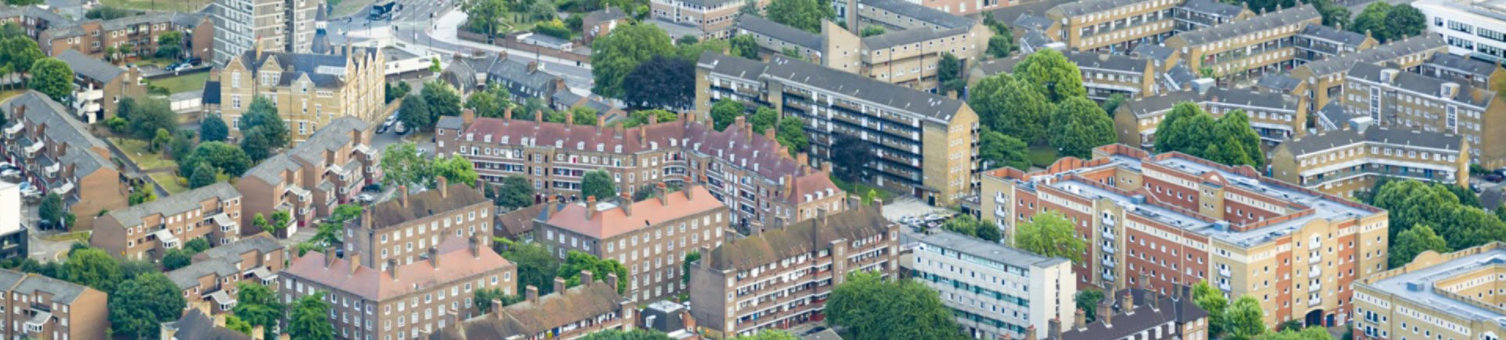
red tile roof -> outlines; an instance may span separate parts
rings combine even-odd
[[[496,253],[486,244],[480,245],[478,255],[473,256],[469,249],[470,239],[452,236],[438,247],[439,264],[437,268],[426,260],[396,266],[397,277],[375,268],[360,266],[351,272],[349,259],[336,259],[326,268],[324,253],[312,252],[293,260],[283,274],[302,280],[311,281],[372,300],[379,301],[429,289],[433,286],[447,284],[463,278],[515,266]]]
[[[623,209],[614,205],[598,204],[602,206],[609,206],[613,208],[598,211],[592,218],[587,218],[585,203],[570,204],[560,211],[552,212],[547,224],[599,239],[605,239],[636,230],[642,227],[717,210],[725,210],[726,206],[715,198],[701,185],[692,185],[679,192],[667,194],[666,200],[661,202],[660,198],[652,198],[632,203],[630,215]]]

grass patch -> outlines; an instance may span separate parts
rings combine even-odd
[[[90,231],[79,231],[75,232],[69,232],[39,237],[47,241],[54,242],[79,242],[88,243],[91,233]]]
[[[180,184],[178,180],[178,177],[168,172],[151,173],[149,176],[166,190],[170,194],[177,194],[188,190],[188,188]]]
[[[1029,160],[1033,166],[1042,167],[1048,167],[1059,158],[1057,150],[1049,146],[1031,146],[1028,151],[1028,156]]]
[[[837,187],[847,192],[848,194],[861,196],[865,195],[871,190],[875,193],[875,197],[888,202],[894,197],[894,193],[883,188],[876,187],[863,183],[849,183],[833,175],[829,178]]]
[[[167,168],[176,169],[178,163],[165,157],[160,153],[155,153],[148,151],[148,142],[132,139],[114,138],[109,139],[135,163],[143,171],[162,168]]]
[[[149,84],[165,88],[171,93],[176,93],[202,90],[209,78],[209,72],[200,72],[185,75],[149,80]]]
[[[18,95],[25,92],[25,90],[9,90],[5,91],[0,91],[0,101],[6,100],[10,98]]]
[[[330,0],[327,5],[334,10],[330,18],[341,18],[359,13],[367,13],[374,0]]]
[[[101,0],[101,4],[118,8],[148,11],[173,11],[192,12],[197,11],[210,3],[210,0]]]

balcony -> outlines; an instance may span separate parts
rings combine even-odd
[[[1103,276],[1103,280],[1111,282],[1115,281],[1116,279],[1114,275],[1108,272],[1104,272],[1102,276]]]
[[[296,185],[291,185],[285,190],[285,194],[290,193],[298,197],[300,202],[308,202],[311,198],[311,192],[308,190],[300,187]]]
[[[1321,298],[1309,298],[1308,302],[1308,306],[1310,307],[1319,305],[1323,302]]]
[[[27,333],[40,334],[44,329],[46,324],[52,320],[52,312],[45,310],[41,310],[33,308],[31,311],[32,316],[24,324],[25,330]]]
[[[75,93],[76,101],[84,102],[87,101],[98,101],[104,97],[103,91],[100,89],[81,89]]]
[[[1107,245],[1102,246],[1103,250],[1106,254],[1113,254],[1117,251],[1114,247]]]
[[[1321,256],[1314,255],[1310,255],[1308,259],[1308,263],[1311,265],[1315,265],[1321,262]]]
[[[1230,277],[1232,275],[1230,270],[1226,267],[1220,267],[1218,271],[1219,275],[1226,277]]]
[[[1321,276],[1321,268],[1315,266],[1310,268],[1308,276],[1309,279],[1316,278],[1320,276]]]
[[[52,164],[44,167],[43,170],[48,176],[52,176],[58,172],[61,168],[61,163],[52,163]]]
[[[1227,281],[1223,281],[1218,284],[1218,287],[1222,290],[1227,292],[1233,290]]]
[[[1310,293],[1316,292],[1320,290],[1321,288],[1321,284],[1310,284],[1308,287],[1307,291]]]
[[[1115,240],[1116,237],[1112,230],[1105,227],[1102,231],[1103,238],[1110,241]]]
[[[4,130],[5,134],[9,137],[14,135],[18,133],[24,129],[25,125],[24,121],[17,121],[16,123],[9,127]]]
[[[27,146],[22,150],[29,156],[33,156],[36,152],[41,150],[45,146],[45,142],[39,140]]]
[[[181,245],[180,240],[167,229],[160,229],[152,233],[152,234],[164,249],[178,249]]]
[[[1110,259],[1106,259],[1102,262],[1104,267],[1109,268],[1115,268],[1116,264],[1117,263]]]
[[[238,223],[234,221],[225,214],[224,213],[220,213],[207,218],[213,221],[216,225],[220,226],[220,231],[226,233],[230,233],[234,232],[238,234]]]
[[[75,186],[72,182],[66,182],[52,189],[52,193],[62,196],[64,196],[71,192]]]

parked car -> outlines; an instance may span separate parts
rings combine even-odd
[[[1486,174],[1483,179],[1489,182],[1496,183],[1501,183],[1502,181],[1506,181],[1506,177],[1496,173]]]
[[[408,129],[401,123],[403,122],[397,122],[394,126],[394,130],[396,134],[400,136],[408,133]]]
[[[0,172],[0,178],[9,179],[19,179],[21,176],[21,172],[16,169],[7,169]]]

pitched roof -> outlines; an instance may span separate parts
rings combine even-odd
[[[321,128],[303,142],[298,144],[288,151],[284,153],[274,155],[264,160],[259,164],[246,171],[242,178],[254,177],[273,185],[282,182],[284,172],[297,170],[301,167],[295,160],[302,161],[306,164],[323,164],[325,152],[336,152],[343,147],[352,143],[352,133],[356,131],[364,131],[370,127],[363,121],[358,118],[350,116],[337,118]]]
[[[626,13],[620,9],[613,6],[607,6],[606,8],[599,10],[590,12],[583,18],[583,22],[589,24],[598,23],[623,19],[627,17]]]
[[[241,63],[254,72],[264,66],[270,61],[274,61],[282,71],[278,82],[279,86],[287,86],[300,79],[305,77],[318,88],[333,88],[343,86],[346,80],[346,70],[350,63],[354,62],[358,67],[365,59],[358,56],[362,53],[378,53],[377,49],[351,47],[351,56],[339,54],[265,52],[258,58],[255,50],[248,50],[240,56]],[[383,60],[376,60],[375,63],[383,63]]]
[[[1091,68],[1127,72],[1143,73],[1148,65],[1149,60],[1139,57],[1102,53],[1070,51],[1065,56],[1074,63],[1083,68]]]
[[[1273,90],[1289,93],[1294,90],[1297,86],[1301,84],[1301,81],[1288,75],[1282,74],[1268,74],[1258,79],[1255,85],[1257,88]]]
[[[1279,27],[1293,24],[1298,22],[1321,19],[1321,14],[1312,6],[1306,4],[1298,7],[1268,13],[1245,20],[1237,21],[1209,27],[1176,35],[1171,39],[1178,39],[1185,42],[1184,46],[1196,46],[1260,32]]]
[[[969,31],[969,27],[959,27],[955,28],[948,28],[939,30],[930,28],[915,28],[897,31],[891,31],[877,35],[861,38],[862,45],[870,49],[881,49],[910,44],[916,44],[928,41],[967,34]]]
[[[100,169],[116,169],[115,164],[94,150],[107,150],[108,146],[101,140],[90,133],[88,127],[73,116],[67,108],[43,94],[34,90],[28,91],[12,98],[4,104],[5,111],[13,115],[17,108],[25,107],[24,121],[28,128],[43,125],[47,127],[44,132],[54,142],[65,145],[67,149],[60,161],[64,164],[75,166],[74,177],[83,178]],[[11,119],[13,125],[17,119]]]
[[[1458,135],[1409,129],[1394,129],[1376,126],[1364,129],[1357,129],[1349,128],[1327,131],[1291,140],[1283,144],[1288,146],[1293,154],[1298,156],[1335,148],[1362,143],[1372,143],[1390,145],[1414,146],[1457,151],[1463,142],[1462,137]]]
[[[43,8],[39,5],[23,6],[7,6],[0,6],[0,18],[36,18],[46,22],[53,26],[56,26],[66,22],[73,21],[62,15]]]
[[[219,182],[207,186],[181,193],[175,194],[149,202],[110,212],[109,216],[119,222],[122,227],[128,228],[140,225],[147,216],[157,215],[170,216],[202,208],[200,202],[213,198],[223,201],[241,197],[241,193],[228,183],[224,182]]]
[[[1131,5],[1142,3],[1142,0],[1087,0],[1065,3],[1052,8],[1047,11],[1048,15],[1056,15],[1064,17],[1073,17],[1110,10]]]
[[[218,340],[252,340],[251,336],[223,327],[215,326],[213,320],[198,309],[194,308],[189,308],[182,317],[168,326],[176,329],[173,339]]]
[[[1298,106],[1296,98],[1288,94],[1247,89],[1236,89],[1215,87],[1208,89],[1204,92],[1190,91],[1176,91],[1153,96],[1138,98],[1125,102],[1123,106],[1138,117],[1144,117],[1169,112],[1176,104],[1184,102],[1205,103],[1235,103],[1241,105],[1267,108],[1273,110],[1295,111]]]
[[[824,247],[829,243],[838,240],[853,240],[883,234],[892,223],[883,217],[878,209],[864,208],[855,208],[826,216],[809,219],[781,228],[766,229],[756,234],[740,239],[730,238],[703,259],[712,268],[720,270],[744,270],[774,262],[798,254],[811,252]]]
[[[1417,73],[1400,71],[1388,82],[1382,81],[1381,73],[1388,68],[1379,65],[1371,64],[1357,64],[1347,73],[1347,77],[1367,80],[1372,82],[1387,83],[1397,88],[1437,97],[1450,98],[1454,101],[1465,104],[1484,107],[1495,97],[1495,91],[1475,87],[1470,84],[1432,77]],[[1445,93],[1443,89],[1446,84],[1456,85],[1457,88],[1452,95]]]
[[[1303,30],[1302,35],[1312,38],[1316,38],[1350,46],[1357,46],[1365,42],[1368,37],[1363,34],[1342,30],[1322,25],[1308,25]]]
[[[1246,10],[1244,7],[1212,0],[1190,0],[1177,7],[1182,10],[1209,14],[1231,18],[1237,16],[1242,12]]]
[[[880,81],[859,75],[825,67],[783,56],[774,56],[768,64],[768,69],[764,72],[767,77],[789,81],[817,88],[923,116],[945,122],[949,122],[965,103],[959,100]],[[703,53],[703,64],[706,59]],[[723,58],[739,58],[729,56]]]
[[[690,185],[679,192],[665,195],[665,202],[661,203],[660,198],[651,198],[631,203],[631,214],[614,204],[598,202],[596,207],[589,207],[583,202],[568,205],[563,209],[553,213],[547,221],[548,225],[568,230],[596,239],[607,239],[652,225],[718,210],[726,210],[725,206],[704,187],[700,185]],[[587,218],[587,209],[595,209],[595,213],[591,218]]]
[[[292,160],[286,153],[280,153],[269,157],[247,171],[241,178],[256,178],[273,186],[284,181],[284,173],[288,171],[295,171],[300,169],[299,165]]]
[[[456,210],[478,204],[490,202],[481,192],[462,183],[457,182],[449,185],[445,197],[441,197],[441,190],[429,190],[408,196],[406,207],[400,199],[394,198],[380,203],[365,210],[370,212],[370,216],[373,220],[371,224],[372,228],[380,230],[384,228],[395,227],[407,222],[432,216],[448,214]],[[361,224],[365,214],[350,223]]]
[[[95,58],[90,57],[75,50],[69,49],[59,54],[56,58],[67,63],[75,74],[81,76],[98,81],[104,82],[108,82],[125,73],[124,69]]]
[[[941,247],[983,259],[1005,264],[1022,267],[1047,267],[1070,261],[1065,258],[1044,256],[1027,251],[1007,246],[1000,243],[992,242],[947,231],[940,231],[934,233],[918,235],[917,241],[924,243]]]
[[[594,318],[601,315],[618,311],[624,298],[616,292],[616,288],[604,282],[594,281],[588,284],[569,288],[564,291],[538,297],[537,301],[523,301],[504,307],[499,311],[479,316],[450,327],[445,327],[429,336],[430,340],[483,339],[508,339],[518,335],[529,336],[546,332],[552,329]]]
[[[504,237],[514,237],[526,233],[531,232],[534,226],[534,221],[548,204],[535,204],[535,205],[519,209],[502,214],[497,215],[496,225],[500,227],[504,232]]]
[[[44,293],[51,294],[54,301],[64,303],[72,303],[82,294],[93,289],[85,286],[36,274],[25,274],[25,277],[10,292],[30,295],[34,295],[38,293]]]
[[[1131,52],[1131,56],[1140,56],[1162,61],[1166,60],[1177,52],[1173,49],[1162,45],[1150,44],[1138,44]]]
[[[146,13],[102,21],[101,25],[104,30],[114,30],[125,29],[137,25],[163,23],[171,23],[174,16],[174,12],[146,12]]]
[[[219,81],[206,81],[201,98],[203,104],[221,104],[221,90]]]
[[[1442,38],[1435,35],[1426,34],[1397,41],[1395,41],[1369,49],[1362,50],[1308,63],[1297,67],[1307,69],[1315,76],[1321,76],[1348,71],[1354,64],[1363,63],[1379,63],[1392,60],[1427,50],[1435,50],[1442,51],[1446,46]]]
[[[537,92],[541,93],[549,91],[560,77],[530,67],[530,62],[513,58],[500,57],[493,55],[477,60],[470,61],[472,69],[485,73],[490,78],[495,78],[505,80],[508,86],[517,89],[526,89],[532,92]],[[515,93],[515,95],[534,95],[536,94]]]
[[[1436,53],[1424,63],[1432,67],[1468,74],[1477,77],[1488,77],[1497,70],[1497,64],[1492,63],[1449,53]],[[1442,75],[1435,74],[1435,78]]]
[[[862,0],[859,5],[878,8],[905,17],[946,28],[963,28],[972,26],[976,21],[967,17],[955,15],[905,0]]]
[[[254,251],[263,254],[271,253],[284,248],[275,238],[263,234],[239,240],[235,242],[214,247],[192,257],[194,262],[189,265],[166,273],[169,279],[177,285],[180,290],[199,286],[199,278],[209,275],[213,275],[217,278],[237,275],[242,272],[240,265],[242,259],[241,255],[247,252]]]
[[[823,35],[802,30],[775,22],[756,15],[748,14],[741,14],[736,21],[736,28],[766,36],[777,40],[787,42],[803,47],[815,50],[822,50],[825,42]]]
[[[1207,312],[1201,309],[1189,299],[1166,297],[1147,290],[1131,288],[1128,292],[1122,292],[1116,295],[1133,294],[1135,304],[1127,309],[1119,295],[1105,298],[1113,304],[1112,327],[1106,323],[1101,316],[1098,321],[1087,324],[1085,329],[1076,329],[1069,325],[1063,325],[1064,329],[1060,339],[1055,340],[1084,340],[1117,339],[1129,337],[1163,325],[1170,322],[1186,323],[1207,317]]]
[[[511,262],[501,257],[488,246],[477,247],[478,255],[471,255],[469,248],[469,239],[461,237],[450,237],[438,247],[440,264],[437,268],[428,261],[416,261],[395,266],[396,277],[379,269],[359,265],[351,272],[349,259],[334,259],[329,266],[325,266],[325,253],[311,252],[292,261],[282,274],[300,279],[314,282],[375,301],[382,301],[441,285],[446,285],[461,279],[514,266]]]

